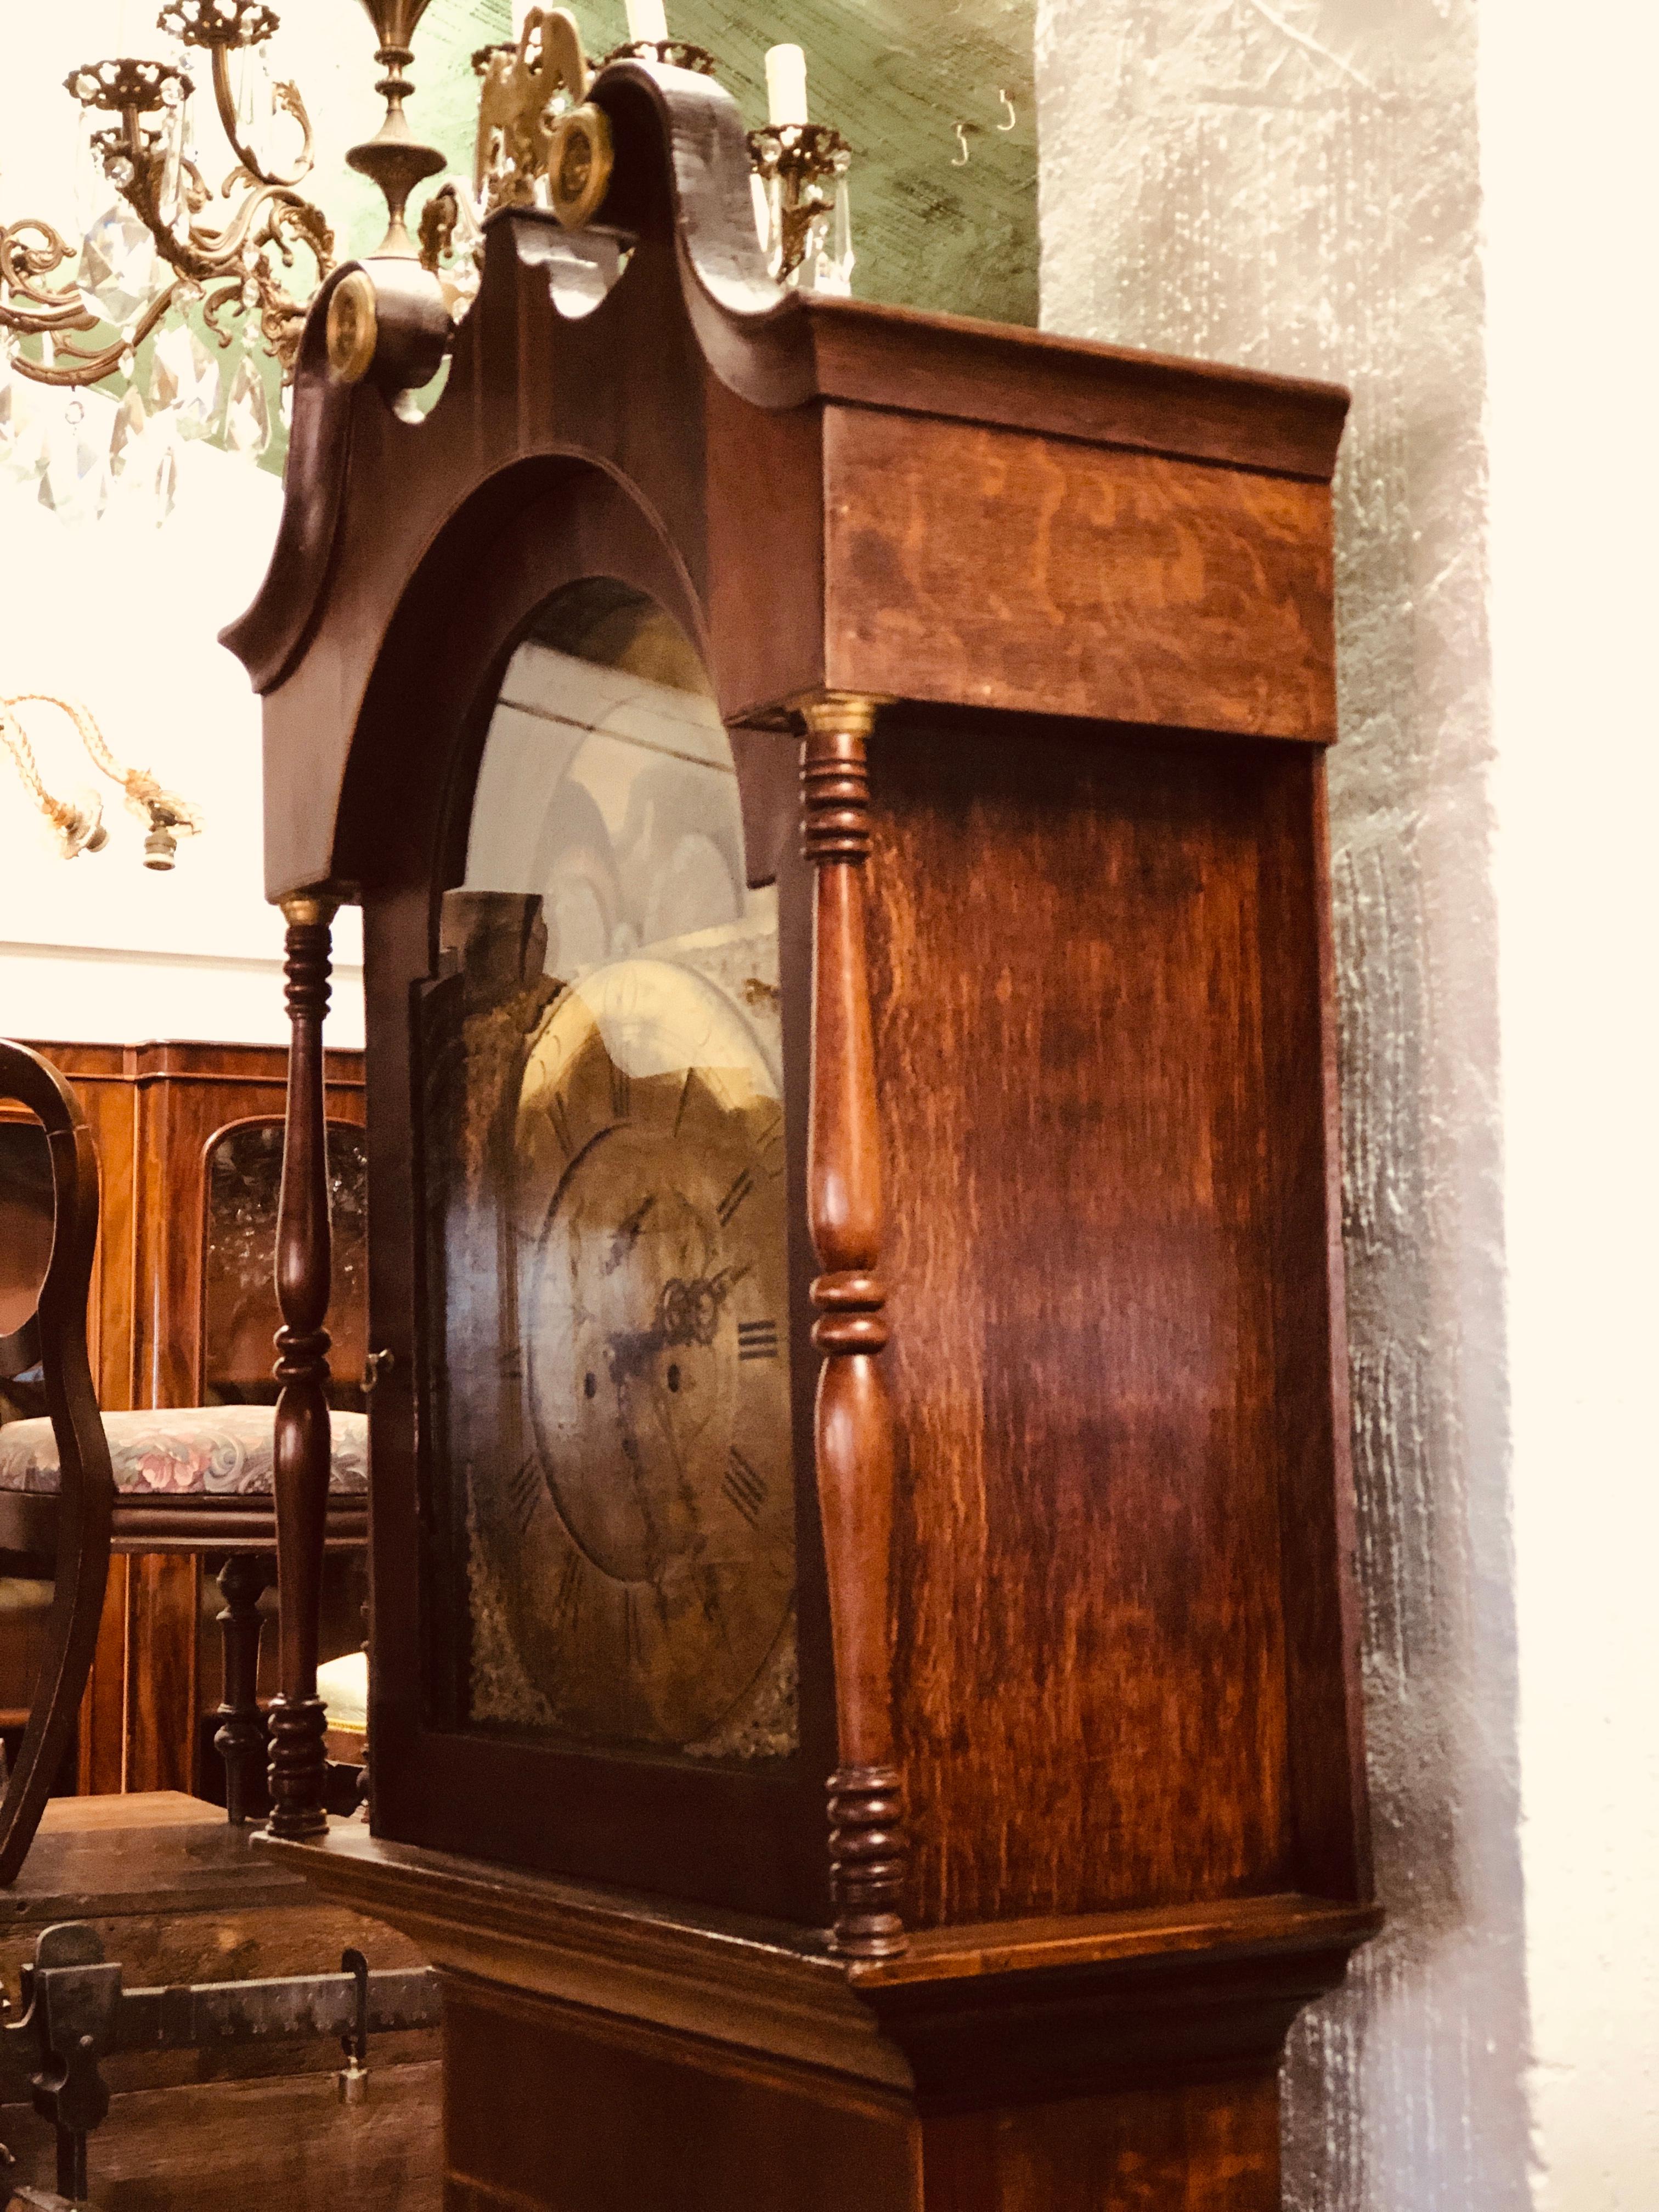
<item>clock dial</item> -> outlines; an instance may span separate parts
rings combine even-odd
[[[518,1118],[518,1309],[525,1349],[524,1455],[502,1483],[480,1493],[480,1534],[498,1567],[507,1628],[526,1674],[559,1725],[582,1735],[683,1747],[703,1739],[752,1692],[792,1622],[795,1559],[786,1317],[787,1292],[782,1110],[760,1038],[718,988],[687,969],[643,958],[599,969],[554,1006],[531,1049]]]
[[[507,666],[478,769],[464,882],[439,907],[437,970],[420,994],[426,1449],[453,1561],[450,1607],[433,1613],[433,1676],[446,1719],[701,1759],[783,1757],[798,1741],[793,1452],[776,888],[750,884],[732,750],[695,648],[660,609],[624,586],[592,578],[550,599]]]

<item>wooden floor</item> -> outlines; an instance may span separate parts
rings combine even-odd
[[[341,2056],[331,2041],[114,2058],[104,2070],[113,2094],[110,2115],[91,2139],[91,2205],[118,2212],[224,2212],[279,2204],[288,2212],[436,2212],[441,2201],[441,2063],[435,2032],[378,2039],[366,2102],[350,2109],[339,2103],[332,2080]],[[361,1948],[374,1969],[420,1963],[411,1945],[379,1923],[314,1900],[307,1886],[228,1827],[222,1810],[172,1793],[54,1800],[17,1884],[0,1895],[0,1975],[15,2009],[21,1967],[43,1927],[69,1918],[93,1923],[128,1987],[337,1971],[343,1948]],[[54,2169],[54,2139],[15,2080],[14,2061],[1,2092],[0,2137],[15,2160],[12,2180],[50,2188]]]

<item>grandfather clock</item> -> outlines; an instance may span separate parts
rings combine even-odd
[[[431,305],[411,261],[373,260],[335,276],[305,332],[282,538],[259,601],[228,636],[264,698],[269,890],[289,906],[300,1025],[315,1044],[333,905],[362,902],[366,945],[373,1395],[372,1820],[322,1821],[311,1589],[322,1207],[293,1189],[276,1847],[318,1885],[414,1935],[445,1978],[448,2203],[461,2208],[1264,2212],[1279,2203],[1277,2070],[1286,2029],[1373,1929],[1354,1657],[1323,761],[1334,729],[1330,481],[1346,399],[1330,388],[775,289],[758,260],[738,111],[707,77],[634,58],[602,70],[578,114],[580,205],[499,214],[441,396],[422,417],[405,393],[435,366]]]

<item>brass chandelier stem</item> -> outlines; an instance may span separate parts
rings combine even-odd
[[[416,139],[404,112],[404,102],[415,88],[405,73],[413,59],[412,37],[429,0],[362,0],[380,39],[376,58],[386,73],[375,88],[386,102],[386,115],[374,139],[348,151],[348,165],[370,178],[380,187],[387,204],[388,227],[378,255],[418,258],[406,222],[407,202],[416,185],[447,167],[442,150]]]

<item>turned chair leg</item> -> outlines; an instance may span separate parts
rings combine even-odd
[[[223,1647],[223,1700],[217,1711],[221,1723],[213,1740],[224,1761],[228,1818],[234,1826],[246,1823],[266,1757],[266,1730],[258,1700],[258,1662],[262,1628],[258,1601],[269,1580],[268,1562],[259,1555],[238,1553],[228,1558],[216,1579],[227,1606],[218,1617]]]

